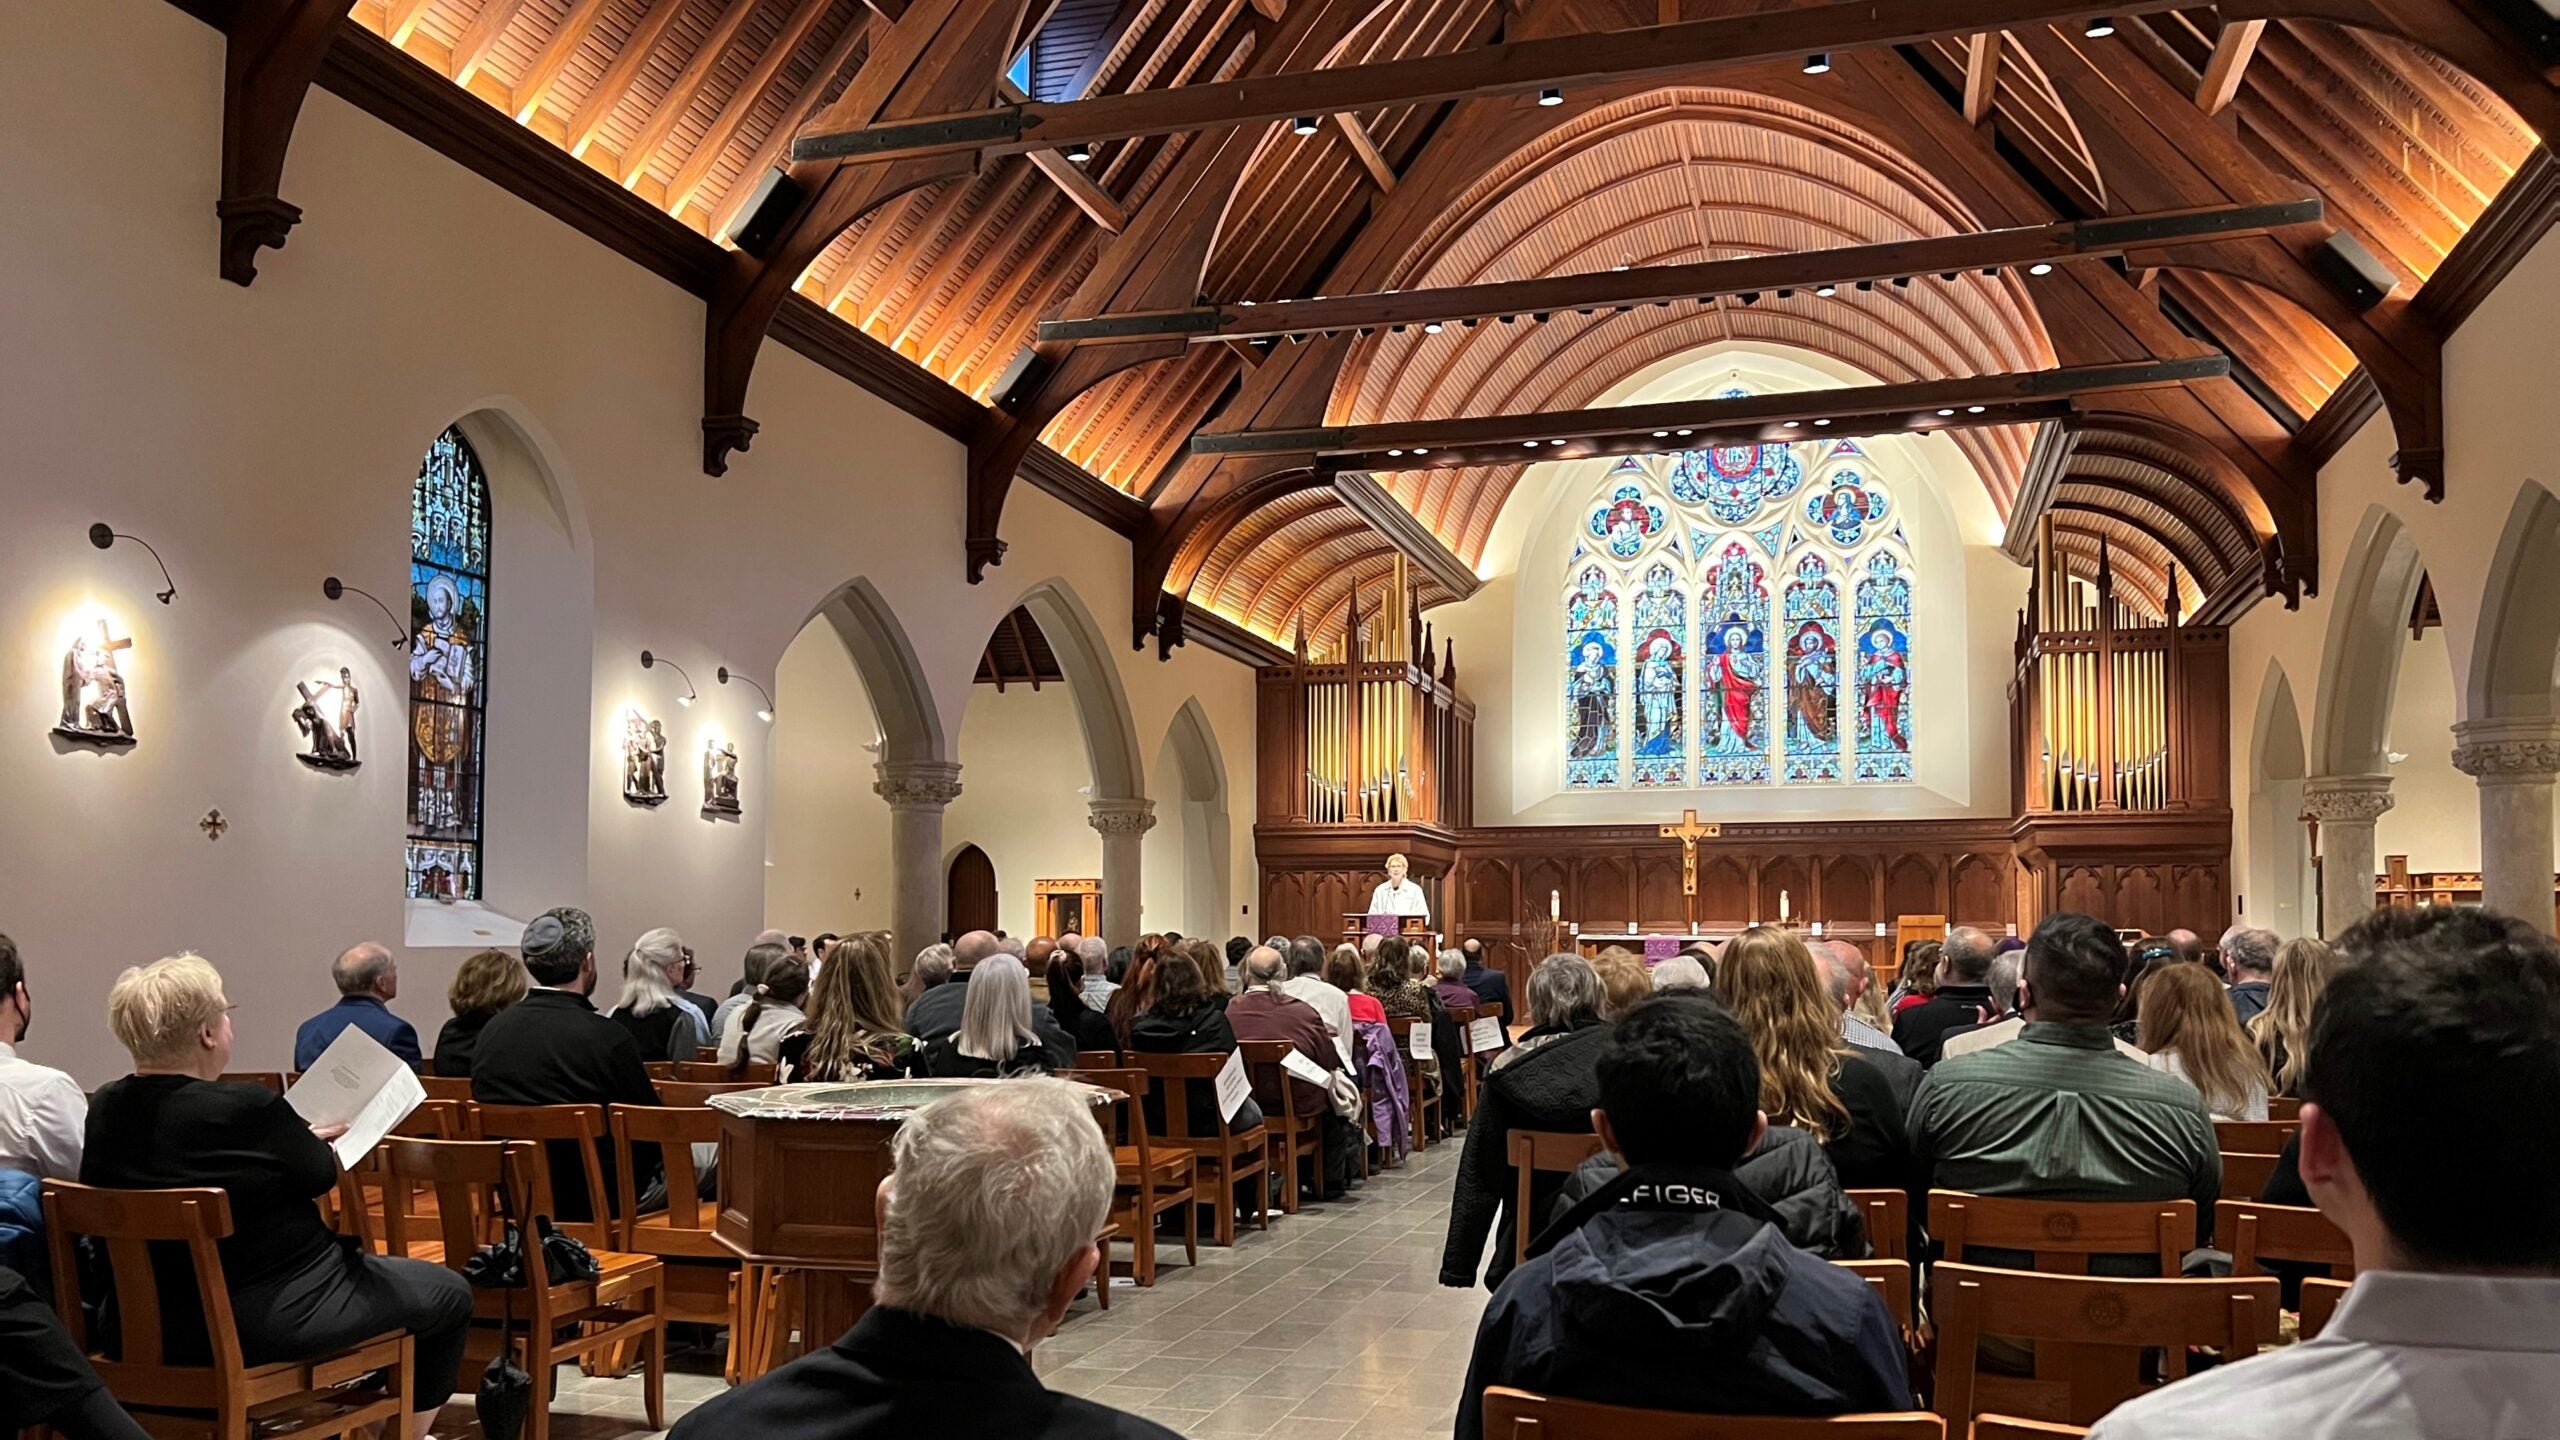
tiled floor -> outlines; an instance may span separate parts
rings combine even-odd
[[[1087,1297],[1035,1355],[1036,1367],[1053,1386],[1135,1412],[1202,1440],[1241,1440],[1285,1429],[1290,1440],[1446,1440],[1485,1291],[1444,1289],[1435,1283],[1459,1144],[1449,1142],[1374,1176],[1348,1200],[1275,1217],[1268,1233],[1245,1229],[1231,1250],[1204,1243],[1198,1268],[1185,1268],[1177,1240],[1152,1290],[1122,1282],[1106,1315]],[[647,1434],[636,1380],[566,1380],[555,1411],[554,1440],[622,1440]],[[667,1382],[669,1420],[721,1390],[716,1352],[678,1352]],[[475,1369],[438,1427],[439,1436],[475,1437],[468,1399]]]

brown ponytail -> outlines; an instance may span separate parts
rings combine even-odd
[[[755,988],[751,1000],[741,1015],[737,1051],[728,1061],[731,1079],[743,1079],[749,1061],[749,1039],[768,1001],[798,1006],[810,988],[808,968],[797,960],[785,959],[770,965],[763,982]]]

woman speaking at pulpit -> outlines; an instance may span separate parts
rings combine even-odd
[[[1404,855],[1395,852],[1385,860],[1386,880],[1374,888],[1366,913],[1421,917],[1427,924],[1430,914],[1428,900],[1420,886],[1407,878],[1408,862]]]

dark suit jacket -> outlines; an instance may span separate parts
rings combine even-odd
[[[1507,976],[1503,971],[1489,967],[1478,966],[1469,968],[1462,976],[1462,980],[1481,1000],[1499,1003],[1504,1006],[1506,1024],[1516,1022],[1519,1018],[1512,1003]]]
[[[833,1345],[712,1398],[677,1421],[671,1440],[722,1440],[751,1434],[765,1440],[918,1440],[922,1437],[966,1436],[973,1440],[1181,1440],[1176,1432],[1138,1417],[1044,1387],[1018,1349],[998,1336],[885,1305],[871,1309]]]
[[[659,1101],[635,1041],[624,1027],[596,1011],[585,997],[566,991],[538,988],[487,1022],[474,1049],[471,1076],[473,1098],[480,1103],[518,1105],[603,1104],[657,1105]],[[547,1147],[557,1218],[583,1222],[595,1216],[575,1147],[566,1141]],[[645,1187],[660,1167],[655,1145],[634,1147],[635,1183]],[[608,1142],[599,1141],[608,1204],[614,1203],[615,1176]]]

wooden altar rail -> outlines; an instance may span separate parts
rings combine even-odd
[[[2483,878],[2479,871],[2442,871],[2412,872],[2406,855],[2385,856],[2385,869],[2375,877],[2374,904],[2378,907],[2480,905],[2483,899]],[[2555,876],[2554,917],[2544,917],[2560,930],[2560,876]]]

